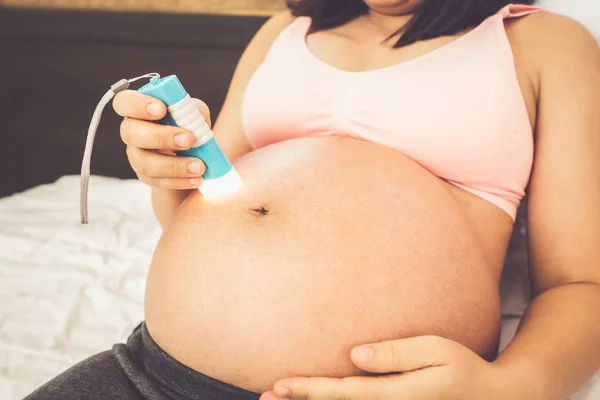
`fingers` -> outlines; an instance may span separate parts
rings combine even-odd
[[[139,180],[148,185],[155,188],[177,190],[196,189],[200,186],[202,182],[202,178],[163,178],[149,177],[145,175],[137,173],[137,176]]]
[[[188,131],[178,127],[157,124],[152,122],[129,118],[125,118],[122,123],[120,132],[122,140],[129,146],[145,149],[178,150],[182,150],[189,149],[193,144],[194,138],[192,133]]]
[[[209,127],[212,127],[211,117],[210,110],[207,104],[205,103],[201,100],[194,98],[193,101],[196,106],[201,113],[203,117],[207,123]]]
[[[120,115],[124,117],[120,131],[122,140],[127,144],[127,153],[130,163],[140,180],[153,187],[178,190],[198,188],[202,182],[202,176],[205,171],[205,165],[200,159],[186,157],[177,157],[167,154],[177,150],[186,150],[192,147],[194,140],[193,133],[179,127],[158,124],[154,122],[163,118],[167,112],[166,104],[157,99],[132,90],[127,90],[117,94],[113,102],[113,108]],[[193,99],[194,103],[198,108],[206,122],[211,126],[210,110],[205,103],[197,99]]]
[[[116,113],[121,116],[131,118],[151,121],[155,121],[161,119],[166,115],[167,109],[166,105],[161,101],[155,98],[133,90],[125,90],[117,94],[113,101],[113,107]],[[201,100],[194,98],[193,101],[201,113],[208,125],[211,126],[211,118],[209,106]]]
[[[202,176],[205,171],[205,165],[201,160],[193,157],[180,157],[161,154],[131,146],[128,146],[126,152],[130,163],[135,172],[153,178],[198,178]]]
[[[304,378],[300,379],[291,379],[284,383],[275,385],[273,392],[281,398],[288,399],[302,400],[306,399],[315,400],[328,400],[335,399],[344,400],[372,398],[373,394],[373,382],[363,378],[348,378],[342,379],[320,378]]]
[[[435,336],[422,336],[417,337],[383,342],[366,346],[362,346],[354,348],[351,353],[351,357],[356,366],[365,371],[377,373],[409,372],[425,368],[445,365],[449,363],[459,344],[443,338]]]
[[[352,377],[340,379],[326,378],[299,378],[285,379],[277,383],[272,391],[266,392],[261,398],[261,400],[278,400],[283,399],[306,400],[353,400],[376,399],[382,400],[389,399],[407,399],[411,400],[413,399],[405,396],[407,393],[403,386],[402,379],[398,376],[391,376],[387,377]]]
[[[273,393],[272,391],[267,391],[269,392],[262,393],[262,394],[259,399],[260,400],[279,400],[283,399]]]
[[[124,117],[154,121],[163,118],[165,115],[167,110],[165,104],[161,101],[153,97],[131,90],[125,90],[117,94],[113,101],[113,107],[116,113]]]

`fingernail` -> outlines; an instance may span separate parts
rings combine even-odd
[[[190,173],[200,173],[201,169],[201,165],[200,162],[191,162],[188,166],[187,168]]]
[[[372,360],[374,356],[374,353],[372,348],[368,346],[361,346],[354,349],[354,357],[357,361],[368,362]]]
[[[190,145],[190,140],[188,135],[186,134],[179,134],[175,136],[174,140],[176,145],[183,148],[188,148]]]
[[[161,116],[162,112],[162,108],[160,104],[158,103],[151,103],[146,107],[148,114],[152,115],[150,116],[154,116],[158,117]]]
[[[200,183],[200,179],[193,178],[189,178],[191,179],[188,179],[188,183],[191,185],[195,186],[199,186],[201,182]]]
[[[273,390],[274,393],[278,396],[284,398],[290,399],[292,398],[292,394],[291,390],[285,387],[281,386],[276,386]]]

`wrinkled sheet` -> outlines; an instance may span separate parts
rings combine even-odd
[[[17,399],[73,364],[95,353],[108,349],[115,342],[124,340],[135,326],[144,319],[142,305],[146,273],[160,230],[151,210],[149,189],[136,181],[121,181],[116,179],[92,177],[90,188],[90,225],[84,226],[79,223],[79,177],[65,177],[50,185],[46,185],[0,200],[0,399]]]
[[[0,400],[19,399],[73,364],[93,354],[108,349],[116,342],[125,340],[131,331],[143,318],[143,294],[147,269],[160,231],[151,209],[149,188],[136,181],[92,177],[90,188],[90,225],[82,226],[79,221],[79,177],[67,176],[50,185],[44,185],[0,200]],[[515,279],[502,286],[508,294],[504,307],[505,313],[516,314],[525,307],[521,304],[523,284]],[[576,400],[600,400],[600,378],[596,386],[588,385]],[[520,320],[514,317],[504,319],[503,343],[508,342]]]

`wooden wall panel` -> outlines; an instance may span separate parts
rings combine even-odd
[[[270,15],[285,8],[283,0],[0,0],[0,5],[15,7],[67,9],[92,10],[115,11],[133,11],[156,12],[224,14],[229,15]]]
[[[113,83],[120,79],[154,71],[164,75],[177,74],[191,94],[206,101],[215,115],[219,112],[231,77],[240,55],[255,32],[266,21],[265,17],[217,16],[211,15],[178,15],[9,9],[0,7],[0,141],[0,197],[40,184],[52,182],[64,174],[79,174],[88,125],[96,104]],[[128,164],[119,134],[120,119],[109,106],[105,111],[98,133],[92,161],[92,173],[101,175],[129,178],[135,177]]]

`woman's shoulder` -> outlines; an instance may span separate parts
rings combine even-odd
[[[288,10],[274,14],[266,23],[265,26],[276,27],[276,25],[280,29],[284,28],[293,22],[297,18]]]
[[[289,11],[276,14],[266,21],[256,33],[248,45],[240,61],[240,66],[243,70],[247,69],[254,71],[265,58],[273,45],[282,32],[293,23],[296,19]]]
[[[548,61],[561,62],[566,62],[579,52],[593,52],[598,51],[598,44],[593,36],[583,24],[569,17],[551,12],[543,11],[522,18],[506,21],[507,33],[513,46],[522,47],[539,66],[546,66]]]
[[[266,41],[270,41],[272,42],[280,35],[282,31],[295,22],[297,18],[289,11],[285,11],[276,14],[269,18],[259,30],[255,36],[260,37]]]
[[[515,58],[521,61],[526,69],[538,96],[545,79],[554,79],[560,74],[547,72],[555,71],[570,71],[575,74],[578,69],[583,71],[591,66],[600,67],[600,50],[598,44],[593,36],[583,24],[569,17],[551,12],[544,11],[529,15],[523,18],[510,19],[506,21],[506,30]]]
[[[268,19],[257,32],[248,46],[245,53],[251,53],[254,58],[264,59],[270,49],[284,30],[294,23],[297,19],[288,10],[277,14]]]

